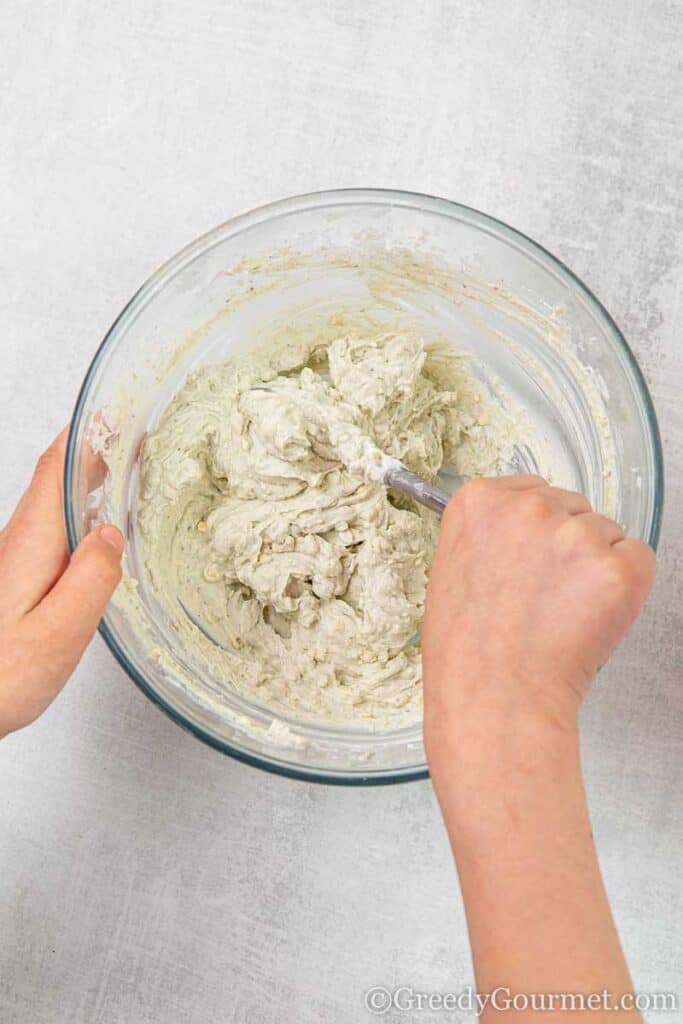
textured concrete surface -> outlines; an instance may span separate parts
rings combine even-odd
[[[583,718],[585,758],[595,830],[614,910],[639,989],[681,990],[683,723],[683,346],[681,342],[681,159],[683,8],[674,0],[603,0],[410,2],[348,0],[166,3],[6,0],[0,14],[0,223],[0,431],[3,439],[0,514],[9,513],[37,455],[68,417],[80,380],[106,327],[143,278],[180,246],[228,216],[280,196],[326,187],[377,184],[441,194],[489,211],[543,242],[586,279],[625,329],[651,384],[666,447],[667,497],[657,589],[639,626],[603,672]],[[373,983],[455,991],[471,980],[467,936],[449,853],[429,783],[367,791],[315,788],[258,773],[211,752],[175,727],[137,692],[97,639],[62,697],[36,726],[0,744],[0,1021],[9,1024],[210,1024],[365,1020],[361,996]]]

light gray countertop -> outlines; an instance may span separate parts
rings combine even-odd
[[[649,379],[663,434],[668,483],[658,581],[645,615],[603,672],[582,716],[585,763],[596,837],[613,907],[638,988],[682,993],[683,594],[682,89],[683,8],[675,1],[605,0],[410,2],[349,0],[167,3],[10,2],[0,15],[2,142],[0,153],[0,429],[3,442],[0,513],[8,515],[38,455],[69,416],[80,381],[104,330],[144,278],[179,247],[229,216],[280,196],[336,186],[382,185],[443,195],[492,213],[539,240],[587,281],[623,328]],[[256,772],[204,747],[169,721],[137,691],[97,638],[63,695],[37,725],[0,743],[0,1021],[15,1024],[206,1024],[369,1020],[362,994],[374,984],[456,992],[472,980],[465,923],[447,843],[429,782],[366,790],[315,787]],[[419,1021],[446,1020],[425,1010]]]

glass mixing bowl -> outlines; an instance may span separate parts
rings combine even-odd
[[[478,375],[493,390],[499,380],[512,400],[521,404],[558,465],[558,482],[586,493],[596,508],[610,512],[635,536],[657,545],[662,506],[663,474],[657,422],[643,376],[619,328],[583,283],[542,247],[494,218],[443,199],[385,190],[348,190],[314,194],[280,201],[231,220],[184,248],[147,281],[120,314],[98,349],[80,390],[70,431],[65,468],[65,503],[68,538],[72,550],[95,522],[113,520],[127,535],[127,568],[139,576],[136,615],[125,602],[112,601],[99,627],[107,645],[137,685],[179,724],[210,745],[245,762],[294,777],[344,784],[399,782],[427,776],[420,725],[375,731],[286,718],[222,688],[194,665],[158,607],[140,564],[135,519],[139,443],[193,366],[219,360],[254,343],[263,324],[284,318],[294,322],[336,306],[374,308],[373,274],[383,255],[393,258],[389,290],[394,309],[410,315],[428,337],[441,333],[471,355]],[[118,484],[113,488],[93,470],[92,437],[105,435],[113,425],[118,433]],[[513,469],[532,471],[539,465],[532,449],[518,448]]]

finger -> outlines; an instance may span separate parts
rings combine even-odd
[[[123,541],[119,532],[111,527],[104,527],[86,538],[74,554],[68,569],[50,594],[14,628],[12,651],[0,651],[0,662],[5,661],[8,669],[0,701],[0,736],[28,724],[41,714],[59,692],[73,671],[97,623],[98,618],[120,575],[119,562]],[[104,540],[108,529],[113,537],[111,545]]]
[[[453,510],[460,507],[462,502],[472,498],[485,499],[488,494],[504,494],[513,492],[544,488],[548,490],[548,485],[542,477],[533,475],[502,475],[493,477],[473,477],[466,481],[461,487],[457,488],[451,496],[447,510],[447,515],[453,514]]]
[[[0,619],[19,618],[35,606],[60,577],[68,562],[68,550],[63,519],[62,478],[68,427],[65,428],[38,461],[32,480],[3,533],[3,543],[0,552],[3,586],[0,592]]]
[[[580,493],[553,486],[548,489],[549,496],[556,501],[565,511],[571,515],[577,515],[592,512],[592,507],[587,497]]]
[[[45,452],[41,456],[34,472],[34,477],[42,465],[54,456],[61,460],[63,466],[65,448],[68,435],[69,427],[67,424]],[[10,532],[10,528],[24,511],[28,503],[31,490],[31,484],[20,499],[8,522],[0,532],[0,557]],[[60,480],[60,492],[61,490],[61,478]]]
[[[656,558],[653,549],[647,544],[640,540],[630,538],[617,541],[613,546],[613,552],[628,565],[634,579],[640,601],[643,602],[652,588],[656,569]]]
[[[101,617],[121,577],[121,559],[124,543],[121,533],[114,526],[102,526],[87,535],[73,554],[67,568],[59,580],[27,618],[32,625],[42,652],[59,664],[61,674],[70,674],[95,631]]]
[[[571,516],[562,523],[560,529],[560,535],[568,550],[573,553],[595,553],[596,549],[606,549],[624,539],[624,532],[622,527],[612,519],[594,512],[589,512]]]
[[[577,522],[584,526],[589,528],[593,534],[609,545],[613,545],[624,540],[624,531],[622,526],[614,520],[601,514],[593,512],[589,512],[576,517]]]
[[[471,501],[477,504],[481,502],[487,503],[491,495],[500,496],[517,492],[522,492],[534,490],[549,490],[548,484],[542,477],[534,475],[503,475],[494,477],[472,477],[451,495],[442,520],[446,523],[460,516],[463,505]]]
[[[511,491],[516,491],[527,490],[549,486],[546,480],[540,476],[531,474],[519,474],[517,475],[503,475],[494,477],[482,478],[478,478],[485,480],[487,487],[492,490]]]

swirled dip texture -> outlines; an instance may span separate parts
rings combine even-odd
[[[250,698],[294,715],[362,724],[400,724],[419,716],[421,705],[420,648],[415,639],[423,612],[426,582],[439,524],[435,514],[389,493],[376,477],[382,451],[432,480],[444,463],[467,475],[498,471],[509,455],[510,424],[471,377],[466,363],[444,342],[426,345],[420,336],[361,318],[349,326],[341,317],[302,337],[289,337],[191,374],[146,440],[142,457],[138,523],[147,572],[185,642],[214,677]]]

